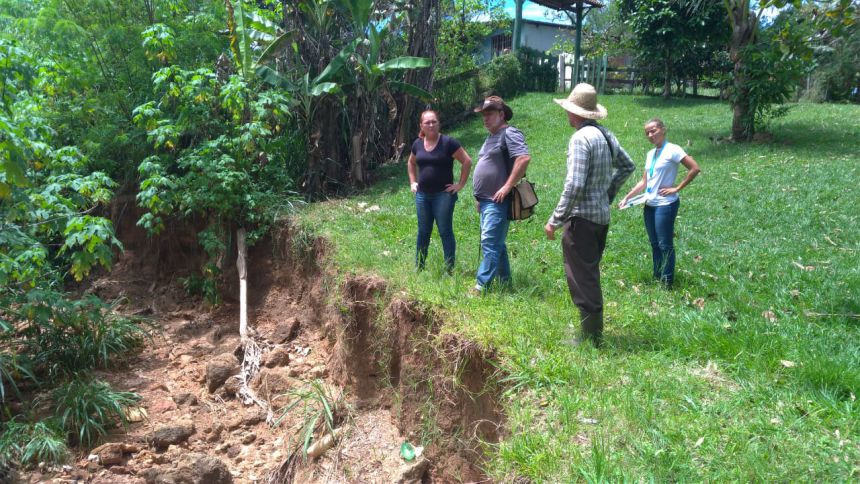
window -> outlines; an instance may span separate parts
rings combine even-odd
[[[492,37],[492,56],[495,57],[503,54],[510,51],[512,47],[512,38],[511,34],[500,34]]]

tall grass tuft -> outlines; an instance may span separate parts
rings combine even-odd
[[[17,312],[29,323],[19,336],[23,337],[24,352],[32,358],[34,369],[52,379],[71,375],[78,371],[106,367],[113,357],[125,354],[142,346],[149,333],[142,320],[117,315],[113,310],[118,301],[110,305],[93,296],[87,296],[78,300],[70,300],[60,293],[53,291],[32,290],[28,295],[28,300]]]
[[[68,449],[59,424],[55,419],[50,418],[33,423],[22,423],[14,420],[6,423],[6,429],[0,436],[0,465],[6,465],[15,460],[23,466],[34,466],[40,462],[44,462],[48,464],[60,464],[68,456]]]
[[[62,384],[51,393],[51,398],[60,427],[68,432],[73,441],[89,446],[106,434],[108,429],[118,424],[127,425],[124,409],[140,400],[140,396],[131,392],[116,392],[105,382],[96,379],[85,373],[79,373],[66,383]]]

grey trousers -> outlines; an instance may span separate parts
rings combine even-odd
[[[603,300],[600,282],[600,274],[599,265],[605,248],[608,230],[608,225],[600,225],[580,217],[574,217],[566,224],[562,243],[565,271],[568,286],[573,303],[584,313],[591,314],[602,312],[603,307]]]

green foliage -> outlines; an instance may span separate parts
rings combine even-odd
[[[62,294],[51,290],[34,289],[28,292],[18,307],[8,309],[17,319],[29,323],[14,336],[23,349],[36,374],[46,374],[48,381],[71,375],[77,371],[95,368],[105,368],[114,358],[139,348],[149,334],[137,320],[116,315],[112,307],[91,295],[78,300],[70,300]]]
[[[142,34],[143,40],[142,44],[144,48],[147,58],[151,60],[157,60],[164,65],[176,57],[175,44],[175,35],[172,29],[166,25],[162,24],[155,24],[143,30]]]
[[[305,152],[294,109],[297,101],[283,90],[264,90],[259,81],[286,81],[264,65],[268,50],[259,56],[254,52],[260,45],[271,47],[283,42],[288,34],[279,34],[275,24],[240,2],[227,2],[232,66],[220,64],[217,71],[207,68],[187,70],[177,65],[167,65],[153,74],[152,81],[156,99],[140,105],[133,110],[133,120],[145,133],[155,152],[137,166],[141,178],[137,201],[146,211],[137,223],[153,235],[163,230],[167,217],[176,216],[183,219],[198,217],[210,221],[199,239],[210,260],[203,269],[203,276],[186,279],[186,291],[203,293],[210,302],[216,302],[219,272],[215,264],[230,248],[230,229],[239,226],[250,228],[252,242],[266,231],[276,215],[287,207],[296,187],[295,177],[302,171]],[[152,44],[158,39],[171,37],[151,29],[144,33],[144,44]],[[168,54],[159,58],[166,64],[172,59]]]
[[[5,430],[0,436],[0,464],[7,464],[11,461],[16,461],[26,467],[32,467],[41,462],[51,465],[57,465],[62,463],[68,455],[68,448],[61,428],[55,418],[48,418],[32,423],[22,423],[15,420],[10,421],[5,424]]]
[[[57,138],[79,147],[88,159],[92,169],[101,171],[122,182],[130,182],[135,174],[134,169],[151,151],[143,141],[145,133],[132,122],[131,110],[146,100],[153,70],[172,60],[189,69],[210,65],[226,43],[218,33],[224,9],[223,2],[192,0],[141,3],[133,0],[112,1],[108,9],[101,0],[70,2],[59,0],[35,1],[32,9],[17,13],[16,35],[38,61],[41,77],[38,87],[44,98],[41,103],[43,117],[57,133]]]
[[[635,64],[641,76],[651,83],[663,81],[664,85],[664,96],[668,96],[672,80],[710,76],[726,70],[729,66],[720,60],[720,53],[725,50],[730,32],[724,6],[718,2],[704,2],[696,11],[692,11],[676,0],[632,0],[621,3],[620,14],[632,33],[636,56]]]
[[[523,71],[520,60],[513,54],[507,54],[496,57],[482,69],[480,77],[480,83],[482,92],[484,97],[491,95],[497,95],[505,98],[514,96],[523,91]]]
[[[21,355],[13,351],[2,351],[0,354],[0,402],[5,402],[9,388],[13,393],[18,394],[19,392],[16,381],[25,378],[35,381],[35,378],[30,370],[29,360]],[[0,325],[4,326],[2,340],[8,340],[12,338],[7,334],[10,330],[3,324]]]
[[[443,78],[477,68],[479,51],[482,41],[493,32],[500,29],[510,31],[512,24],[510,19],[504,11],[502,2],[498,0],[487,1],[467,0],[452,0],[443,2],[442,21],[436,42],[437,55],[436,78]]]
[[[140,400],[140,396],[131,392],[118,392],[111,389],[110,385],[85,374],[76,374],[72,380],[61,385],[52,392],[50,397],[55,409],[55,414],[60,426],[72,436],[74,440],[88,447],[92,445],[112,427],[118,424],[126,425],[125,408]]]
[[[481,68],[478,74],[478,90],[481,98],[494,94],[507,98],[528,91],[535,91],[554,92],[558,83],[558,74],[555,62],[540,52],[527,48],[523,48],[515,54],[507,54],[495,57],[487,64]],[[466,107],[474,103],[470,100]]]
[[[845,19],[852,22],[853,28],[846,29],[845,35],[837,36],[828,30],[807,33],[818,40],[813,48],[813,56],[814,66],[804,86],[803,95],[804,100],[815,102],[838,101],[860,102],[860,93],[856,92],[860,84],[860,49],[860,11],[855,11],[852,18]],[[807,31],[815,27],[809,22],[803,22],[804,17],[813,16],[814,8],[810,6],[800,10],[792,9],[782,13],[781,17],[790,15],[800,22],[793,22],[792,29],[803,28]]]
[[[3,87],[0,91],[0,199],[9,197],[13,186],[24,186],[28,183],[25,173],[28,161],[43,150],[40,135],[43,128],[36,118],[35,123],[28,120],[28,115],[37,109],[29,98],[35,75],[35,68],[29,53],[23,49],[15,42],[0,38],[0,73],[3,77]]]
[[[208,263],[203,267],[201,275],[193,274],[180,280],[184,290],[190,295],[198,295],[203,297],[209,304],[216,305],[220,303],[221,297],[218,287],[218,282],[221,272],[213,263]]]
[[[75,146],[55,147],[54,142],[59,136],[48,120],[51,102],[57,91],[55,65],[38,65],[35,58],[17,44],[0,38],[0,65],[5,65],[0,112],[0,140],[3,144],[3,169],[0,173],[0,346],[0,401],[7,403],[8,392],[18,393],[19,384],[25,379],[37,384],[61,380],[80,370],[106,366],[114,357],[139,347],[146,332],[132,320],[115,316],[112,309],[93,296],[71,301],[60,289],[70,274],[80,281],[97,266],[110,267],[114,250],[122,248],[108,219],[92,215],[100,206],[110,201],[116,183],[104,173],[93,169],[86,154]],[[13,415],[0,439],[2,459],[14,458],[27,465],[43,462],[58,463],[67,452],[61,428],[83,425],[72,430],[83,439],[90,439],[100,430],[70,411],[61,422],[48,419],[32,424],[20,424]],[[98,403],[83,410],[97,412],[92,418],[97,424],[102,415]],[[70,393],[65,393],[65,402],[85,406]],[[110,394],[110,398],[128,398],[118,394]]]
[[[557,57],[549,56],[533,49],[523,47],[517,52],[517,56],[521,64],[523,87],[523,92],[555,92],[558,86],[558,80]]]
[[[772,121],[787,114],[788,108],[780,105],[788,100],[795,90],[797,84],[811,66],[804,59],[794,56],[785,56],[777,49],[771,48],[767,43],[748,46],[743,55],[744,60],[743,71],[746,81],[746,86],[748,90],[747,97],[752,113],[753,131],[765,131]],[[733,91],[732,96],[736,96],[737,91]]]

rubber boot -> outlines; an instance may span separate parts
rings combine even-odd
[[[595,347],[600,347],[602,340],[603,322],[602,311],[595,313],[587,313],[580,310],[581,328],[580,335],[568,341],[572,346],[579,346],[585,341],[591,341]]]
[[[602,311],[594,313],[581,313],[581,325],[583,338],[590,340],[595,347],[598,348],[602,345],[603,321],[603,316]]]

